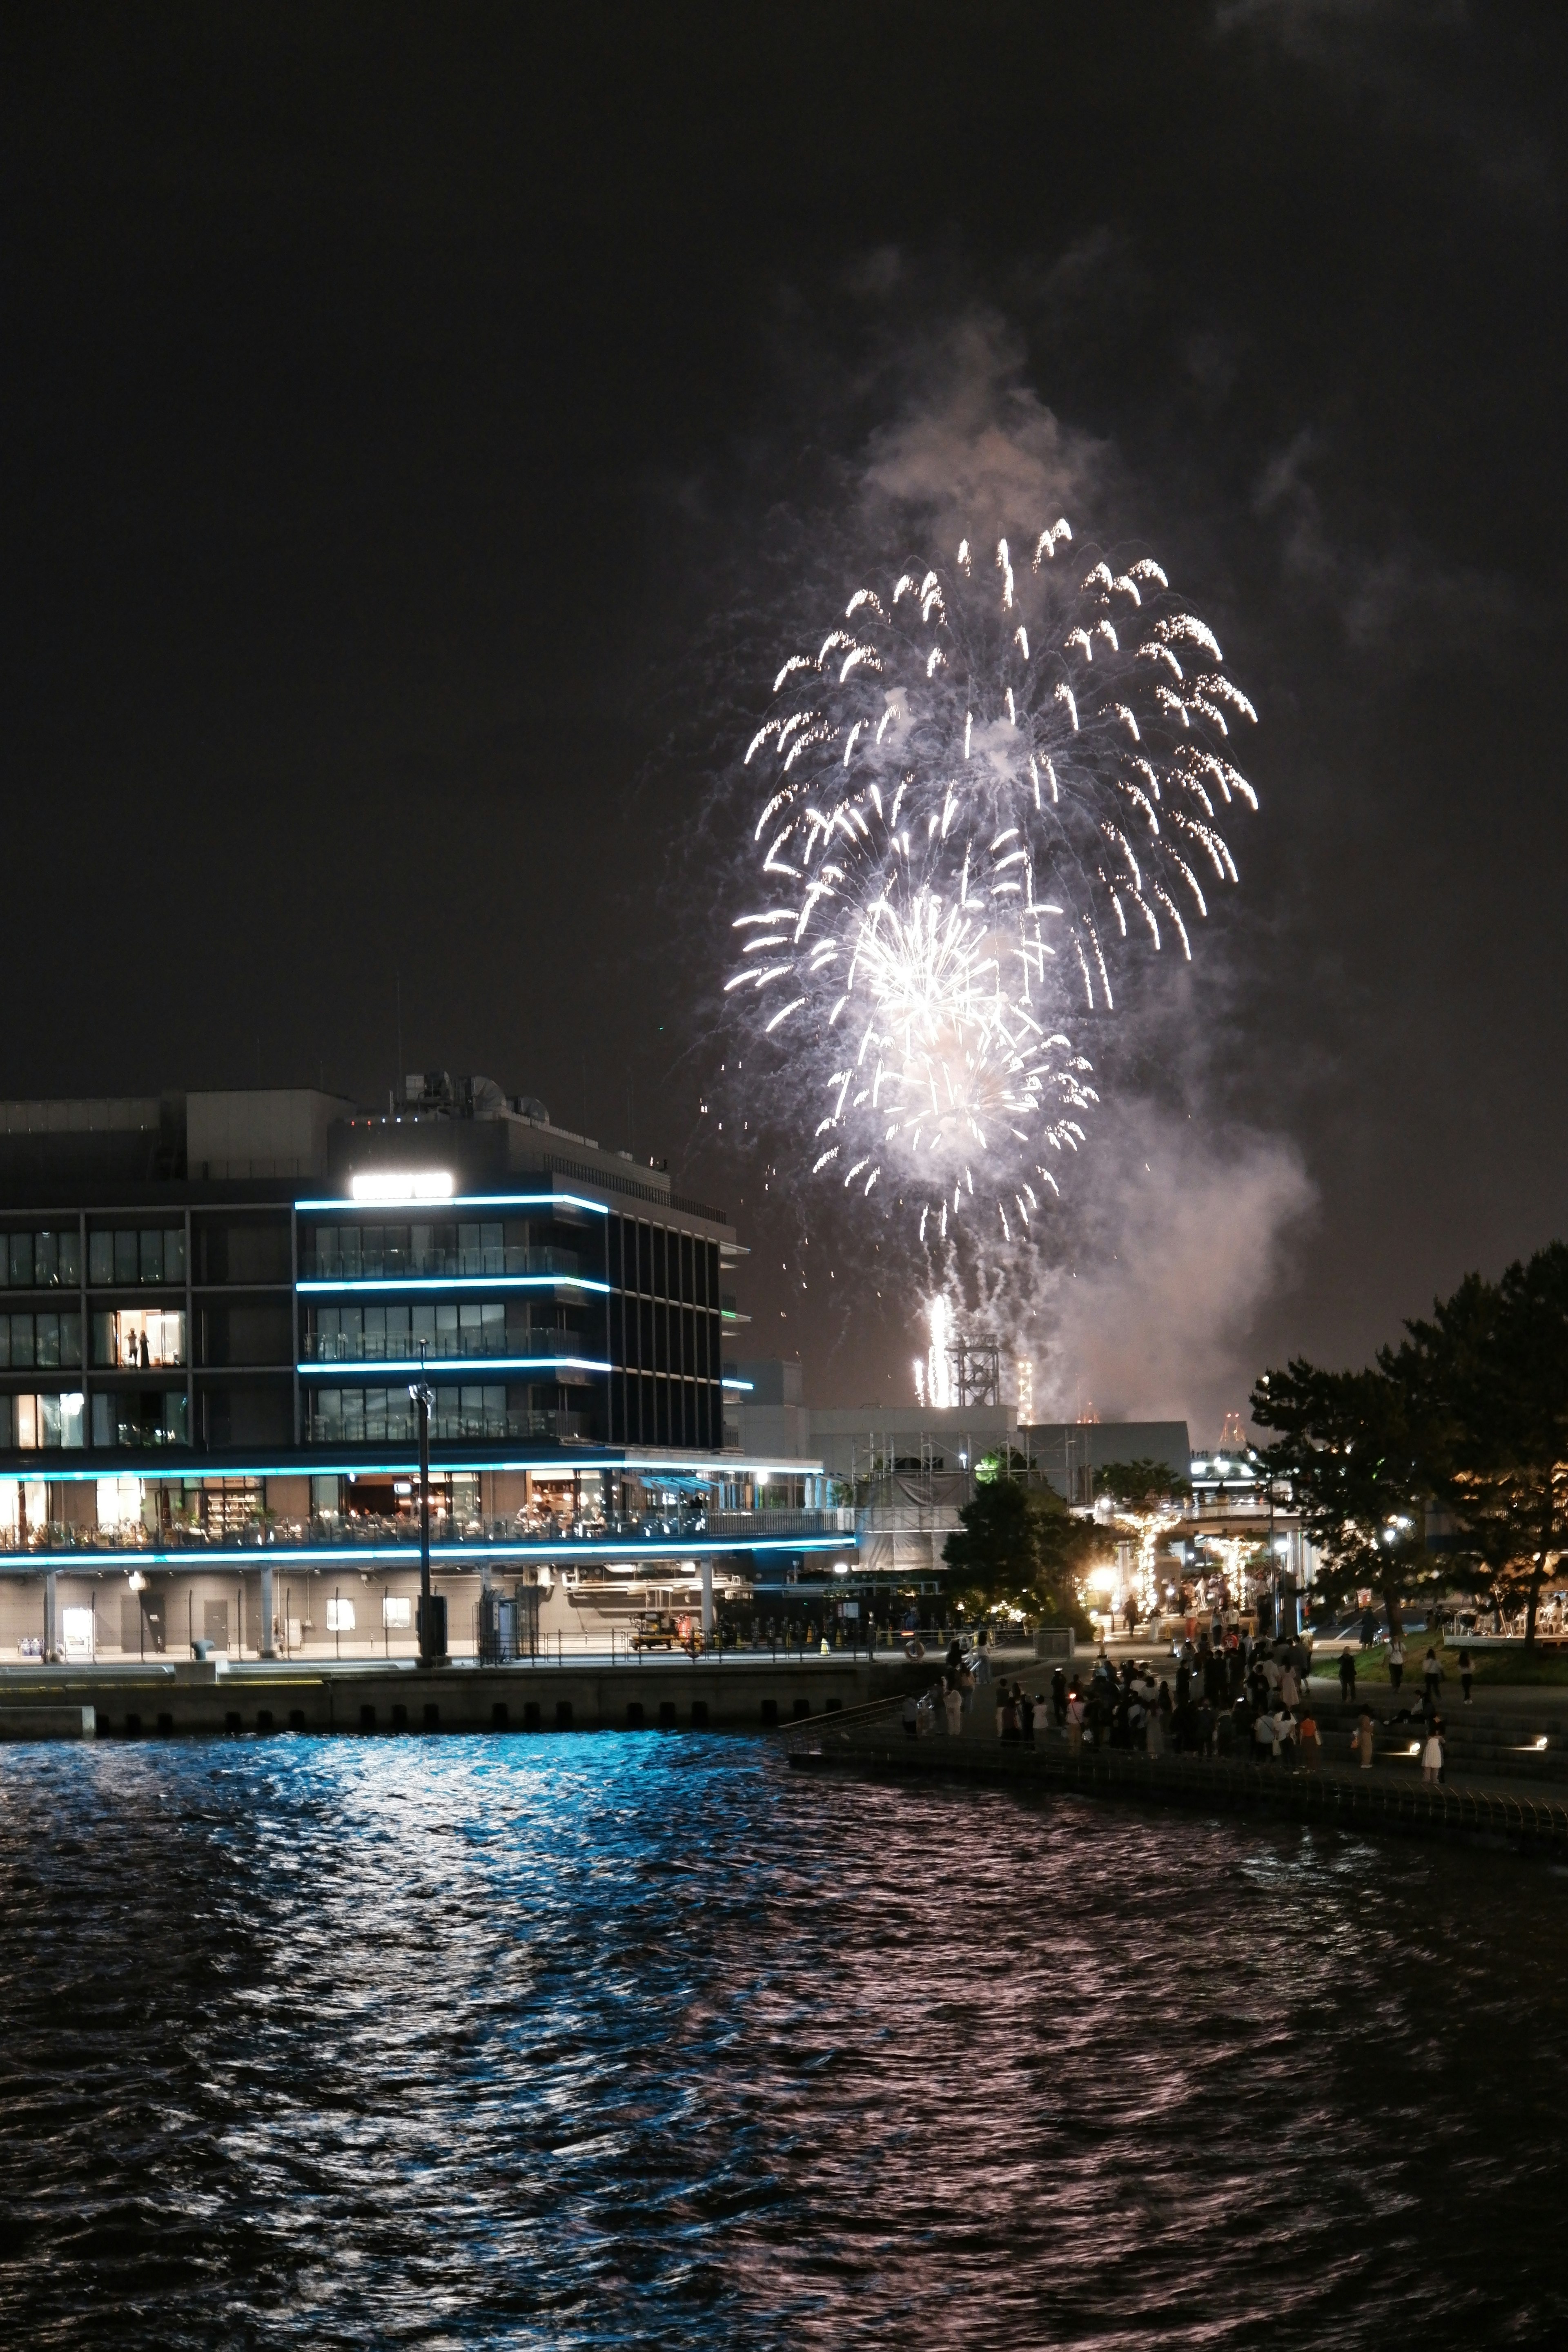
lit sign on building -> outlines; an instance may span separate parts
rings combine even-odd
[[[454,1195],[454,1181],[450,1171],[383,1171],[356,1174],[352,1181],[353,1198],[362,1202],[394,1202],[447,1200]]]

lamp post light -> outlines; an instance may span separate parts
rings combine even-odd
[[[408,1393],[416,1409],[418,1421],[420,1530],[420,1594],[418,1605],[418,1651],[421,1666],[429,1667],[444,1661],[447,1654],[445,1596],[434,1596],[431,1586],[429,1513],[429,1422],[435,1393],[424,1376],[426,1342],[420,1340],[421,1378],[410,1385]]]

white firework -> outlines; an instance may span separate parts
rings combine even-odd
[[[986,561],[963,541],[952,573],[932,567],[857,591],[817,652],[792,655],[773,682],[776,705],[744,755],[764,778],[755,831],[767,903],[735,919],[742,961],[727,984],[805,1088],[811,1173],[862,1194],[901,1200],[918,1218],[921,1240],[982,1206],[1007,1238],[1028,1225],[1097,1097],[1067,1023],[1113,1009],[1112,969],[1142,949],[1191,953],[1191,927],[1208,914],[1208,893],[1237,879],[1223,814],[1258,796],[1230,756],[1232,727],[1257,715],[1222,669],[1219,644],[1147,557],[1119,572],[1092,551],[1076,555],[1065,519],[1041,533],[1020,564],[1004,539]]]

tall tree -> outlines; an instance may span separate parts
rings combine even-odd
[[[977,1617],[1004,1608],[1028,1616],[1079,1616],[1076,1580],[1104,1546],[1093,1523],[1077,1518],[1052,1490],[1029,1490],[1012,1477],[996,1475],[977,1484],[973,1499],[960,1510],[960,1528],[947,1538],[942,1558],[952,1574],[949,1591]]]
[[[1358,1586],[1378,1591],[1387,1611],[1391,1632],[1402,1632],[1404,1601],[1410,1579],[1426,1560],[1421,1534],[1431,1475],[1423,1458],[1422,1424],[1410,1385],[1382,1369],[1332,1372],[1295,1358],[1286,1369],[1263,1374],[1252,1391],[1252,1418],[1260,1428],[1279,1433],[1259,1454],[1269,1475],[1289,1480],[1308,1536],[1334,1572],[1342,1592]]]
[[[1543,1583],[1568,1543],[1568,1245],[1560,1242],[1509,1266],[1496,1285],[1470,1274],[1448,1300],[1436,1302],[1431,1320],[1410,1322],[1406,1342],[1381,1358],[1385,1373],[1399,1384],[1433,1434],[1428,1452],[1432,1483],[1479,1559],[1490,1566],[1500,1585],[1526,1601],[1526,1654],[1534,1651],[1539,1601]]]

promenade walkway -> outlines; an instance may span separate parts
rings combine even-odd
[[[1331,1759],[1312,1770],[1205,1757],[1169,1755],[1152,1759],[1139,1752],[1110,1748],[1069,1750],[1065,1736],[1050,1729],[1032,1747],[1003,1742],[989,1729],[910,1738],[904,1732],[898,1706],[886,1700],[838,1719],[793,1727],[782,1735],[792,1766],[799,1769],[867,1771],[914,1778],[973,1779],[1037,1789],[1059,1789],[1212,1811],[1270,1814],[1351,1828],[1474,1838],[1568,1853],[1568,1787],[1556,1787],[1532,1772],[1453,1772],[1437,1787],[1426,1785],[1406,1743],[1384,1742],[1371,1769]]]

